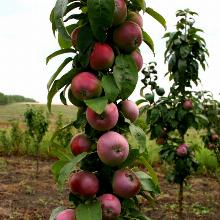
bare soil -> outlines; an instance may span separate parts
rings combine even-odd
[[[0,220],[14,219],[15,220],[48,220],[52,209],[58,206],[70,206],[68,199],[68,191],[62,192],[58,191],[51,173],[50,168],[53,161],[40,161],[40,175],[38,179],[35,178],[35,162],[33,158],[19,157],[0,157]],[[208,176],[193,176],[193,178],[189,179],[188,184],[184,189],[184,219],[187,220],[220,220],[220,185],[215,178]],[[157,220],[170,220],[177,219],[177,215],[178,207],[177,203],[178,187],[177,185],[168,184],[164,178],[164,174],[158,169],[158,175],[162,191],[161,195],[157,197],[155,207],[151,207],[148,203],[142,203],[143,210],[150,218]]]

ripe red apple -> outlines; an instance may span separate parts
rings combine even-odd
[[[98,114],[94,111],[88,107],[86,111],[86,116],[87,120],[90,125],[90,126],[99,131],[105,131],[109,130],[114,127],[117,123],[119,116],[118,110],[116,105],[113,103],[109,103],[111,104],[107,104],[103,113],[102,114]]]
[[[88,152],[91,148],[92,143],[91,142],[86,135],[87,134],[81,133],[80,133],[76,135],[71,139],[70,144],[71,150],[72,152],[75,156],[82,153],[83,152]]]
[[[93,74],[89,72],[80,72],[82,73],[78,73],[75,77],[73,77],[71,84],[71,89],[74,97],[75,97],[80,100],[83,100],[98,97],[101,95],[102,89],[100,80]]]
[[[177,149],[176,148],[176,153],[179,157],[183,157],[187,155],[188,151],[187,147],[188,149],[188,144],[187,146],[184,142],[184,144],[179,145]]]
[[[120,109],[124,116],[130,120],[132,122],[133,122],[137,119],[139,115],[139,111],[138,107],[133,101],[129,100],[123,100],[125,101],[121,101],[119,105],[120,107]]]
[[[219,135],[214,133],[212,134],[211,134],[210,138],[211,142],[217,142],[219,139]]]
[[[99,189],[99,182],[95,174],[85,171],[80,171],[78,172],[73,174],[69,179],[69,185],[71,192],[75,195],[86,197],[91,197],[95,196]]]
[[[68,91],[68,98],[71,103],[76,106],[79,107],[85,106],[85,103],[83,101],[79,100],[75,97],[74,96],[71,90],[71,87]]]
[[[143,26],[143,19],[141,15],[137,12],[132,11],[128,11],[128,13],[127,20],[131,21],[139,25],[141,29]]]
[[[98,198],[101,203],[102,213],[102,219],[105,220],[113,220],[117,218],[120,215],[121,211],[121,204],[118,198],[112,194],[103,194]]]
[[[113,192],[117,195],[123,198],[127,198],[125,199],[131,198],[138,194],[140,192],[141,186],[140,182],[138,178],[131,170],[127,169],[120,169],[122,170],[118,170],[114,173],[112,186],[113,188]]]
[[[108,44],[104,43],[95,43],[94,47],[90,56],[90,67],[95,70],[99,71],[106,70],[112,66],[114,62],[114,57],[115,59],[114,53],[112,49]]]
[[[57,214],[59,215],[56,216],[56,220],[76,220],[75,210],[71,209],[67,209],[65,210],[64,210]]]
[[[183,108],[186,110],[190,110],[194,107],[193,106],[192,100],[188,100],[190,99],[186,100],[183,102]]]
[[[117,47],[125,52],[127,52],[129,53],[136,49],[141,45],[143,36],[142,35],[142,31],[140,27],[135,23],[130,21],[127,21],[123,23],[118,27],[117,27],[113,33],[113,41]]]
[[[80,28],[76,28],[72,31],[71,35],[71,39],[73,47],[76,48],[77,46],[77,42],[78,34],[80,30]]]
[[[100,159],[104,164],[111,166],[117,166],[124,162],[128,156],[129,152],[129,145],[125,137],[118,133],[113,131],[109,131],[101,136],[98,140],[97,145],[97,152]]]
[[[133,59],[134,60],[138,71],[140,71],[142,69],[143,63],[143,59],[141,53],[136,50],[132,52],[131,55]]]
[[[115,0],[115,8],[113,18],[113,26],[116,26],[124,22],[127,16],[127,8],[126,4],[124,0]]]

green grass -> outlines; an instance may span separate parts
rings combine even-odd
[[[0,106],[0,128],[3,127],[7,126],[11,121],[18,120],[19,122],[23,122],[24,120],[24,113],[28,107],[29,106],[35,107],[36,108],[40,108],[44,110],[46,114],[49,114],[49,120],[52,122],[56,119],[58,114],[63,114],[63,119],[67,121],[69,121],[75,119],[76,117],[77,108],[71,105],[67,106],[63,105],[52,105],[52,111],[50,115],[47,109],[47,106],[44,104],[40,104],[32,103],[34,104],[20,103],[13,103],[15,104],[1,105]]]

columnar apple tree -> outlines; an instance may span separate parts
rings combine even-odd
[[[193,149],[185,142],[184,137],[188,129],[192,127],[198,130],[200,123],[204,123],[204,118],[201,114],[203,109],[197,98],[193,98],[192,89],[193,83],[196,87],[200,81],[199,76],[199,65],[205,70],[206,64],[206,57],[208,54],[205,41],[198,33],[203,31],[193,26],[195,21],[193,17],[196,13],[188,9],[177,11],[176,16],[180,19],[177,23],[175,32],[168,32],[163,37],[167,39],[166,43],[165,60],[168,64],[168,70],[167,74],[172,84],[168,95],[164,97],[164,90],[157,85],[157,75],[156,66],[154,63],[150,63],[148,69],[143,69],[142,71],[145,77],[142,81],[145,84],[141,90],[142,99],[137,102],[140,103],[146,103],[148,104],[142,107],[142,112],[147,111],[147,121],[150,125],[149,131],[151,135],[151,139],[156,139],[157,143],[161,145],[161,150],[160,152],[161,158],[171,165],[167,177],[170,181],[180,185],[179,198],[179,218],[182,219],[183,185],[187,178],[197,167],[197,163],[194,157]],[[152,91],[143,95],[146,88],[150,89]],[[156,99],[155,94],[156,94],[160,97]]]
[[[139,12],[147,13],[158,21],[165,27],[165,21],[163,17],[145,4],[144,0],[57,0],[50,17],[54,34],[58,33],[58,41],[61,49],[48,56],[47,61],[58,55],[68,53],[68,55],[48,82],[48,107],[50,111],[53,97],[59,91],[62,103],[67,105],[67,98],[74,105],[78,107],[77,120],[66,126],[73,126],[81,131],[73,137],[70,143],[72,154],[71,158],[60,150],[57,156],[61,159],[53,165],[52,170],[56,177],[58,184],[63,185],[68,179],[69,199],[73,206],[67,209],[60,207],[53,211],[50,219],[75,219],[79,220],[120,219],[148,219],[140,212],[139,203],[141,197],[151,200],[159,190],[156,176],[146,160],[146,138],[144,132],[134,124],[139,115],[139,110],[136,104],[128,99],[134,90],[138,80],[138,71],[142,68],[143,60],[139,48],[143,40],[153,52],[153,42],[149,35],[143,29],[143,21]],[[135,165],[141,163],[147,167],[148,173],[139,170]],[[70,66],[70,70],[58,78],[61,71]],[[128,136],[132,136],[135,141],[129,143]]]

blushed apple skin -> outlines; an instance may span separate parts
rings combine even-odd
[[[211,134],[210,138],[211,142],[217,142],[219,139],[219,135],[217,134]]]
[[[76,220],[75,210],[71,209],[67,209],[62,211],[57,215],[56,220]]]
[[[112,185],[114,194],[115,194],[120,197],[128,199],[133,197],[139,193],[141,188],[140,180],[138,178],[131,170],[127,169],[122,169],[116,171],[113,177],[113,181]]]
[[[109,45],[105,43],[101,43],[97,42],[94,46],[92,52],[90,56],[90,66],[93,70],[100,71],[108,70],[113,65],[115,57],[114,54],[113,50]]]
[[[139,25],[141,29],[142,27],[143,29],[143,20],[142,16],[138,13],[133,11],[129,11],[128,13],[127,20],[130,21],[131,21]]]
[[[97,146],[97,152],[100,159],[104,164],[114,167],[115,166],[117,166],[121,164],[127,159],[129,152],[129,145],[125,137],[118,133],[113,131],[109,131],[104,134],[98,139]]]
[[[102,89],[101,83],[99,79],[92,73],[88,72],[80,72],[82,73],[78,73],[75,77],[73,77],[71,84],[71,90],[73,94],[73,96],[80,100],[84,100],[93,98],[98,97],[101,95]]]
[[[82,153],[82,152],[86,152],[90,151],[92,143],[91,142],[87,136],[83,133],[80,133],[76,135],[71,139],[70,145],[72,153],[76,156]]]
[[[132,122],[133,122],[137,119],[139,115],[139,111],[138,107],[133,101],[129,100],[123,100],[125,101],[121,101],[119,105],[120,107],[120,109],[124,116],[130,120]]]
[[[81,28],[76,28],[72,31],[71,35],[71,39],[73,47],[76,48],[77,46],[77,40],[80,29]]]
[[[141,54],[141,53],[136,50],[134,50],[131,54],[132,57],[135,62],[138,72],[142,69],[143,65],[143,58]]]
[[[184,144],[179,145],[177,149],[176,150],[176,154],[180,157],[185,157],[187,155],[188,151],[188,144],[187,146],[184,142]]]
[[[141,28],[135,23],[130,21],[126,21],[123,23],[114,30],[113,35],[113,41],[116,46],[123,51],[127,53],[130,53],[136,49],[141,45],[143,39],[142,32]]]
[[[91,197],[95,196],[99,189],[99,182],[97,178],[93,173],[85,171],[80,171],[70,176],[69,180],[69,184],[70,190],[74,195],[86,197]]]
[[[88,122],[93,129],[100,131],[106,131],[111,129],[117,124],[119,116],[118,110],[117,106],[113,103],[109,103],[111,104],[107,104],[103,113],[99,115],[94,111],[88,107],[86,111],[86,117]]]
[[[124,0],[115,0],[115,8],[113,18],[113,24],[111,25],[116,26],[124,22],[127,16],[127,6]]]
[[[103,194],[98,198],[101,203],[102,211],[102,219],[105,220],[113,220],[119,216],[121,212],[121,204],[118,198],[112,194]]]
[[[193,106],[192,100],[185,100],[183,103],[183,108],[186,110],[190,110],[194,107]]]

